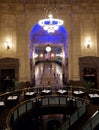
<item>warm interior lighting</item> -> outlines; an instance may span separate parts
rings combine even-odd
[[[54,19],[52,14],[48,15],[48,18],[47,19],[43,19],[38,22],[40,26],[42,26],[44,30],[45,30],[49,33],[53,33],[60,28],[58,27],[62,25],[63,25],[64,21],[63,23],[63,20],[59,19]]]
[[[43,54],[41,52],[40,57],[43,57]]]
[[[56,56],[63,57],[64,57],[63,53],[59,53],[61,54],[56,54]]]
[[[58,17],[57,13],[56,4],[57,4],[56,0],[51,0],[53,1],[48,0],[47,3],[48,4],[44,6],[44,11],[45,15],[44,19],[42,19],[39,21],[38,22],[39,25],[43,27],[43,29],[47,31],[49,33],[53,33],[57,30],[58,30],[61,25],[63,25],[64,21],[62,19],[54,18],[53,19],[52,11],[55,15],[56,16]],[[48,18],[45,17],[48,16]]]
[[[34,56],[34,58],[37,58],[38,56],[39,55],[35,53]]]
[[[54,54],[52,52],[51,57],[54,57]]]
[[[6,42],[6,46],[8,51],[10,49],[12,45],[11,42],[7,41]]]
[[[90,48],[90,44],[87,44],[87,48]]]
[[[86,38],[85,45],[88,49],[89,48],[91,47],[91,38],[87,37],[89,38]]]

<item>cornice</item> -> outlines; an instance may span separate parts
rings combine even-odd
[[[28,2],[29,3],[22,4],[24,3],[20,2],[22,3],[18,2],[20,0],[17,0],[17,3],[0,3],[0,14],[7,13],[25,13],[27,12],[32,13],[36,13],[36,12],[40,13],[41,11],[44,12],[44,8],[48,9],[49,7],[49,5],[47,4],[39,3],[33,4],[32,2],[32,4]],[[72,4],[68,2],[67,4],[66,1],[64,5],[62,1],[59,5],[58,2],[55,7],[53,6],[52,8],[56,8],[59,13],[62,14],[67,14],[71,12],[72,13],[90,13],[94,14],[95,13],[99,13],[99,2],[98,2],[99,0],[97,0],[97,3],[92,3],[94,2],[89,3],[87,2],[83,3],[85,2],[77,3],[76,4],[74,3]],[[41,0],[44,1],[46,0]],[[76,0],[71,0],[74,1]],[[58,1],[60,0],[56,0]],[[82,0],[78,0],[80,1]],[[89,0],[91,1],[93,0]]]
[[[69,4],[75,4],[86,3],[90,4],[91,3],[99,3],[99,0],[0,0],[0,3],[19,3],[26,4],[30,3],[37,4],[49,4],[47,3],[54,4],[52,3],[58,4],[63,3],[64,4],[68,3]]]

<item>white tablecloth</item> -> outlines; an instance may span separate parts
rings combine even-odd
[[[17,96],[10,96],[6,99],[9,100],[15,100],[19,97]]]
[[[0,101],[0,106],[4,106],[5,105],[4,101]]]
[[[25,95],[31,95],[35,94],[35,92],[26,92]]]

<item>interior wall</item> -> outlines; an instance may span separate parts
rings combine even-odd
[[[19,80],[26,81],[26,80],[30,80],[30,54],[29,56],[30,48],[30,34],[31,30],[33,27],[38,21],[38,20],[43,18],[43,13],[41,14],[41,10],[42,12],[44,11],[43,5],[35,4],[37,5],[25,2],[27,3],[19,2],[15,3],[6,3],[1,2],[0,5],[0,57],[2,58],[7,57],[14,58],[18,58],[19,60]],[[88,3],[90,2],[85,2],[83,5],[83,2],[77,3],[70,3],[66,1],[62,1],[63,4],[57,3],[57,7],[58,9],[57,11],[60,18],[64,20],[64,27],[66,28],[68,35],[68,74],[69,80],[74,81],[80,81],[79,66],[79,57],[88,56],[95,56],[99,57],[99,47],[98,43],[99,39],[99,3],[95,4],[94,2],[90,4]],[[7,38],[9,38],[11,43],[12,43],[12,46],[9,51],[7,51],[6,44]],[[86,44],[90,42],[91,45],[90,48],[87,48]],[[87,41],[86,39],[87,37],[91,38]]]

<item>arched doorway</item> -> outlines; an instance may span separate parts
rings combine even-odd
[[[54,62],[60,64],[62,69],[62,80],[63,82],[66,77],[65,70],[66,66],[65,68],[65,61],[68,56],[68,36],[66,31],[64,27],[62,26],[60,26],[58,30],[57,30],[53,33],[48,33],[47,31],[43,30],[43,28],[37,24],[32,28],[30,35],[30,60],[31,78],[32,83],[35,84],[36,77],[35,74],[35,68],[37,64],[37,63],[42,62],[43,62],[43,66],[45,67],[45,62],[49,64],[49,62],[51,67],[52,64],[50,63]],[[46,53],[46,47],[49,46],[51,47],[51,51],[50,53]],[[50,84],[49,82],[51,81],[47,82]],[[44,69],[43,70],[44,72]]]

